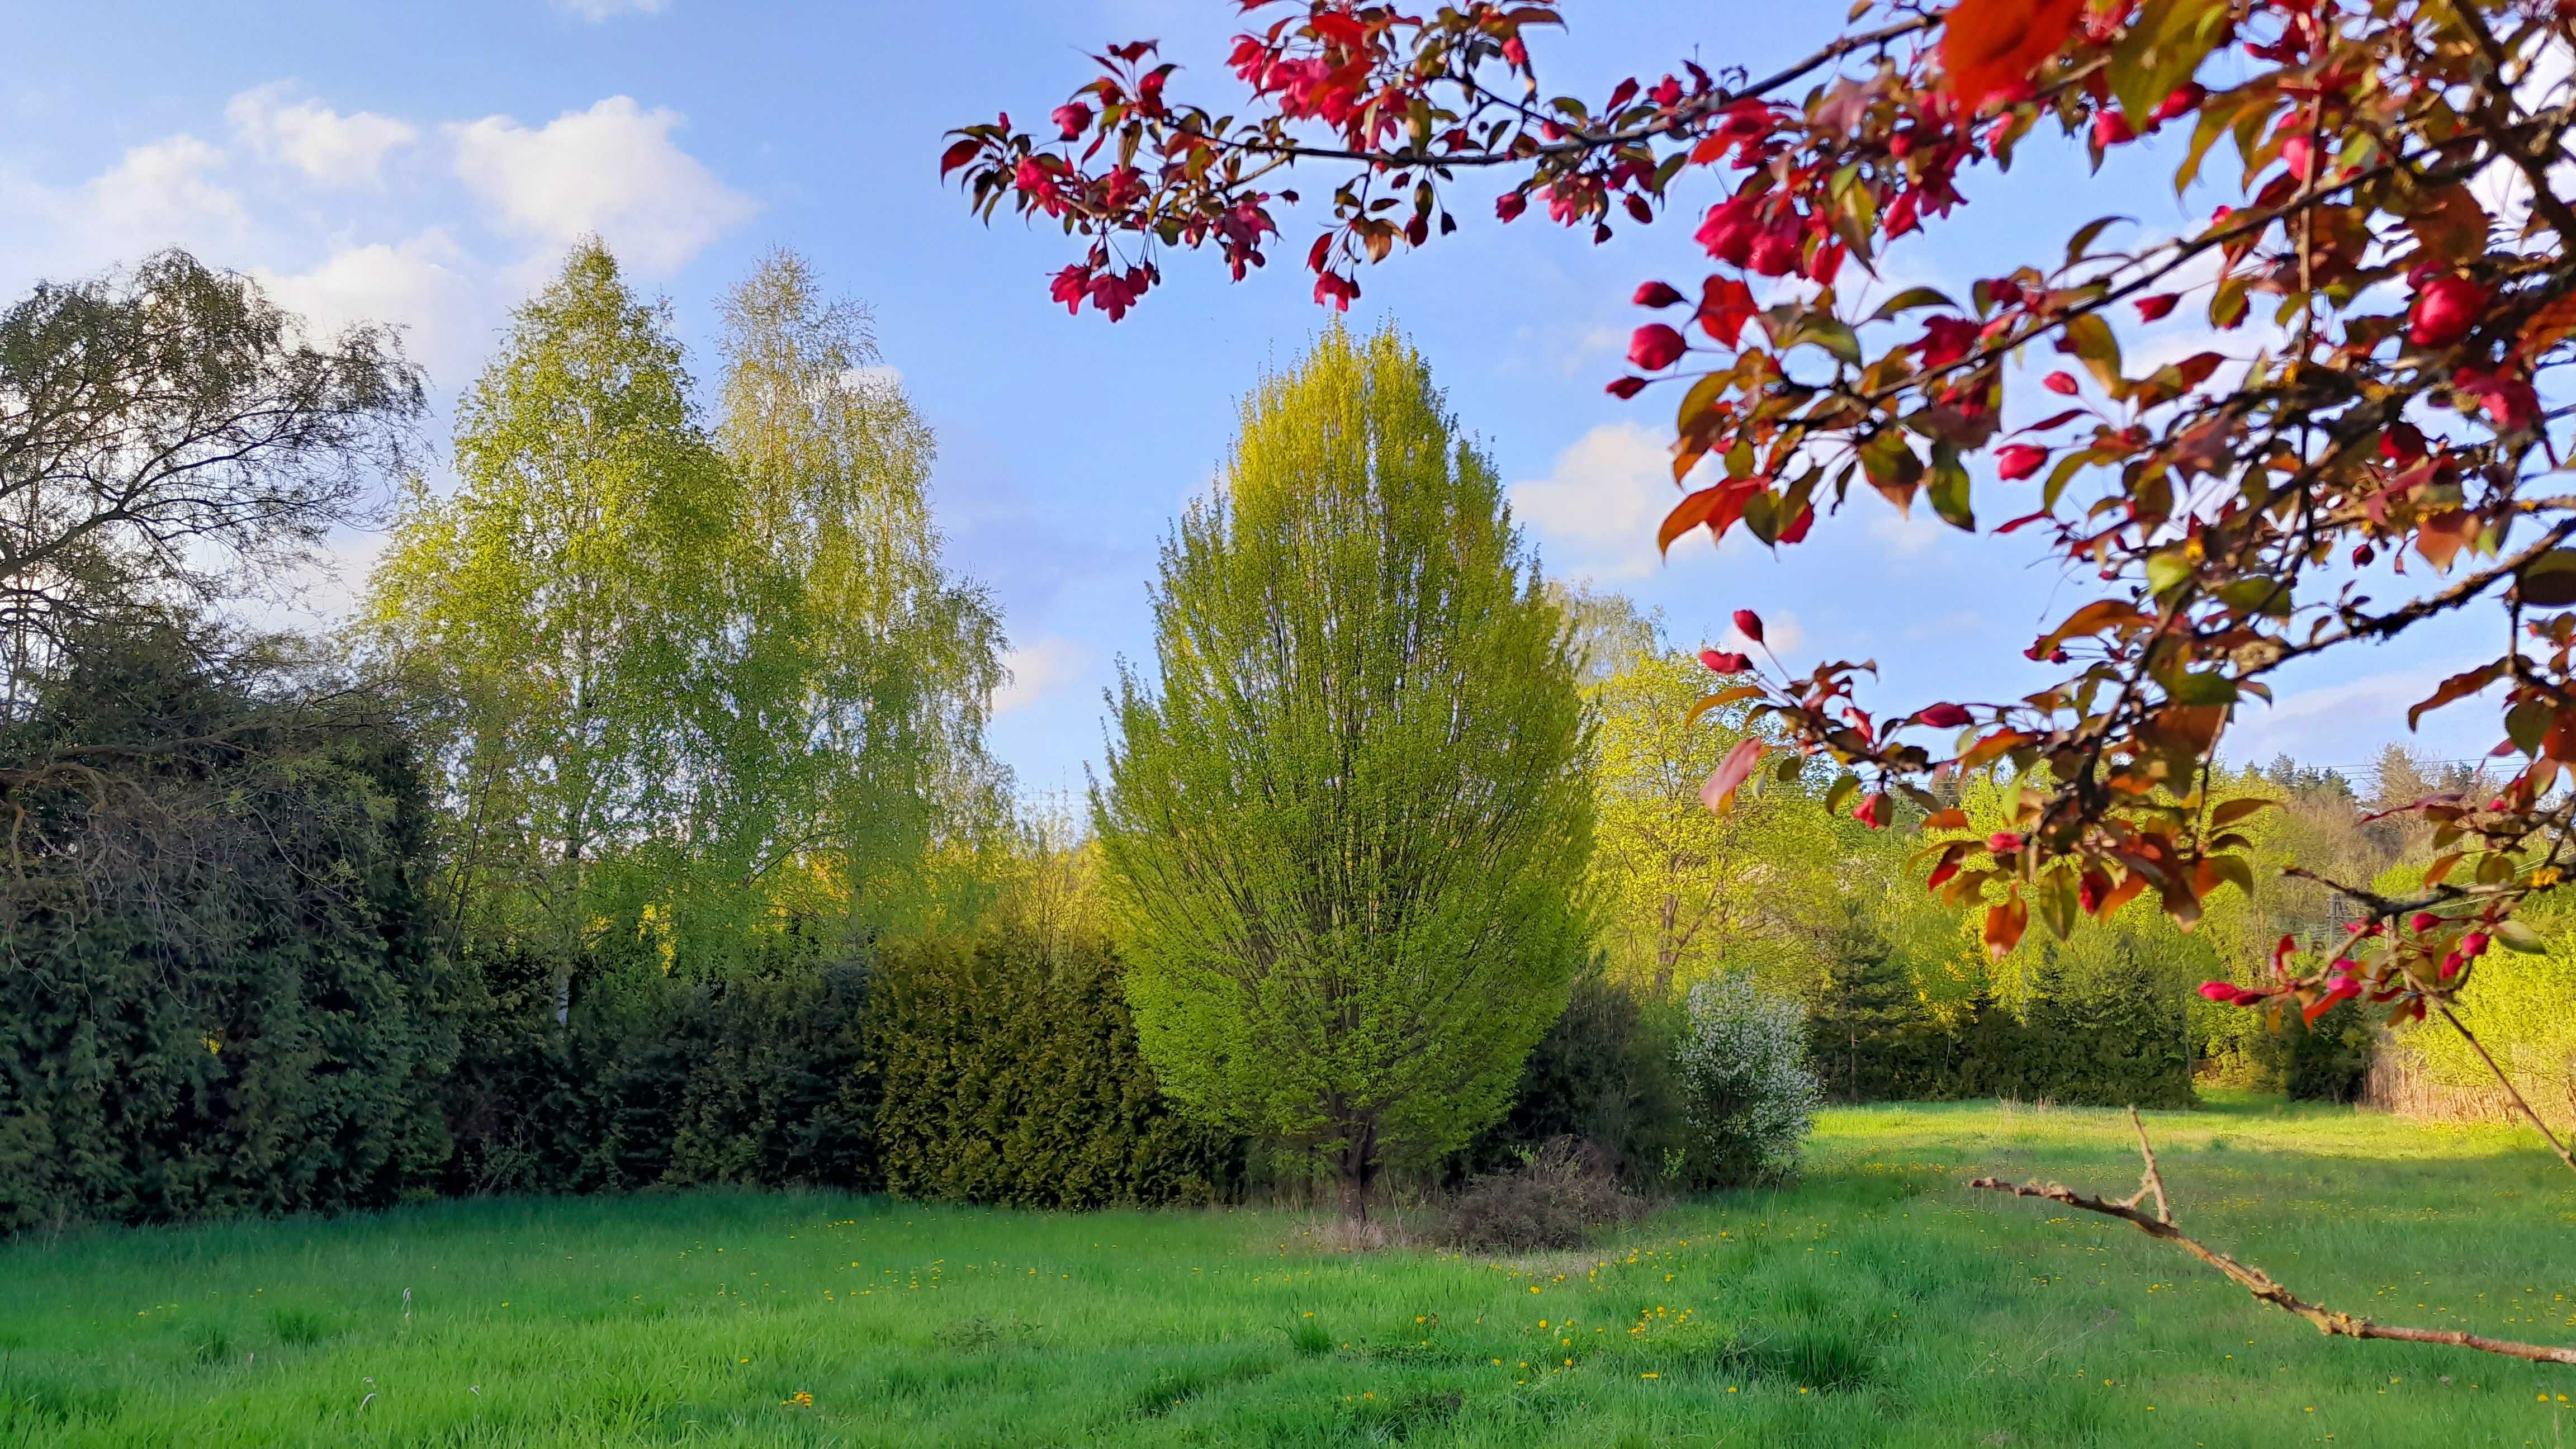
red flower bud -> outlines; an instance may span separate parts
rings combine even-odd
[[[2051,391],[2064,395],[2073,396],[2079,391],[2079,384],[2071,374],[2063,371],[2049,373],[2043,380],[2043,385]]]
[[[2408,920],[2409,929],[2417,934],[2421,934],[2431,930],[2440,924],[2440,918],[2429,912],[2415,912]]]
[[[2160,320],[2171,313],[2179,301],[2178,294],[2166,293],[2150,295],[2137,299],[2134,305],[2143,321],[2152,322]]]
[[[1764,627],[1758,615],[1751,610],[1739,609],[1733,612],[1732,620],[1736,629],[1753,642],[1760,643],[1764,641]]]
[[[1068,140],[1078,138],[1089,127],[1093,114],[1088,105],[1075,100],[1055,108],[1050,117],[1060,129],[1062,138]]]
[[[2198,108],[2206,96],[2205,87],[2196,82],[2189,82],[2169,94],[2150,114],[2150,122],[2157,125]]]
[[[1705,667],[1716,673],[1727,674],[1747,672],[1752,666],[1747,655],[1710,649],[1702,651],[1698,657]]]
[[[1633,334],[1627,358],[1632,364],[1645,371],[1656,371],[1670,366],[1685,354],[1688,346],[1680,333],[1669,325],[1657,323],[1639,327]]]
[[[2491,295],[2491,290],[2466,277],[2450,274],[2433,278],[2420,288],[2409,314],[2408,341],[2419,347],[2442,347],[2456,342],[2473,330]]]
[[[1962,728],[1971,722],[1971,716],[1964,707],[1954,703],[1940,703],[1925,708],[1915,717],[1919,722],[1935,728]]]
[[[1633,398],[1647,386],[1647,379],[1634,376],[1622,376],[1605,385],[1605,392],[1624,400]]]
[[[1632,302],[1636,305],[1661,309],[1683,300],[1683,294],[1663,281],[1649,281],[1640,285],[1632,297]]]
[[[2366,567],[2374,561],[2376,556],[2375,551],[2368,543],[2355,546],[2351,556],[2352,564],[2357,567]]]
[[[1498,220],[1507,223],[1515,219],[1527,209],[1527,196],[1517,191],[1503,193],[1496,199],[1495,209]]]
[[[2442,961],[2439,972],[2440,978],[2444,980],[2452,979],[2458,973],[2465,963],[2466,958],[2459,951],[2455,950],[2448,953]]]
[[[1989,851],[1997,855],[2009,854],[2020,850],[2024,843],[2024,838],[2020,833],[2011,831],[2001,831],[1990,835],[1987,844]]]
[[[2464,958],[2474,959],[2484,954],[2490,944],[2490,936],[2484,932],[2471,932],[2464,936],[2459,943],[2459,952]]]
[[[2213,980],[2203,982],[2198,989],[2200,994],[2210,1001],[2220,1003],[2232,1003],[2239,989],[2229,982]]]
[[[1999,449],[1995,455],[1999,477],[2007,482],[2026,479],[2038,471],[2047,461],[2050,455],[2046,448],[2028,444],[2012,444]]]

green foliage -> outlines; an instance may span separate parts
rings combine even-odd
[[[1612,978],[1597,964],[1575,979],[1567,1007],[1528,1055],[1507,1114],[1480,1132],[1453,1164],[1452,1173],[1468,1175],[1503,1173],[1546,1143],[1565,1136],[1587,1142],[1608,1155],[1610,1167],[1629,1182],[1664,1184],[1686,1157],[1689,1140],[1673,1058],[1685,1021],[1677,1001],[1648,995],[1640,986]]]
[[[1842,893],[1856,885],[1850,859],[1873,849],[1862,827],[1823,810],[1821,795],[1802,776],[1781,780],[1766,773],[1741,789],[1730,812],[1714,813],[1700,799],[1701,786],[1747,733],[1745,703],[1717,707],[1692,720],[1693,702],[1739,679],[1712,675],[1692,654],[1658,647],[1632,654],[1590,692],[1600,720],[1597,735],[1598,825],[1591,874],[1602,907],[1602,940],[1616,973],[1651,982],[1657,994],[1685,988],[1719,964],[1770,966],[1810,954],[1831,937],[1829,923],[1843,915]]]
[[[449,1086],[447,1105],[458,1143],[447,1181],[454,1191],[581,1192],[706,1183],[871,1188],[882,1184],[875,1153],[876,1081],[866,1052],[869,973],[858,965],[792,966],[776,974],[692,980],[634,971],[617,973],[583,994],[559,1027],[543,993],[544,963],[522,962],[515,975],[528,989],[490,1001],[473,1017],[466,1054]],[[507,978],[510,963],[492,962],[486,976]]]
[[[1675,1057],[1683,1088],[1684,1114],[1691,1132],[1688,1171],[1699,1185],[1736,1186],[1783,1182],[1794,1175],[1822,1093],[1806,1057],[1804,1009],[1796,1000],[1757,989],[1749,972],[1721,972],[1695,985],[1687,997],[1688,1025]]]
[[[877,929],[925,926],[960,905],[969,862],[1000,824],[1004,777],[981,743],[989,697],[1001,680],[999,625],[984,593],[947,577],[925,500],[932,439],[895,384],[868,380],[878,359],[864,310],[826,300],[804,262],[774,255],[728,300],[721,418],[711,432],[700,417],[667,308],[638,301],[604,248],[587,243],[518,315],[508,341],[458,407],[456,492],[412,497],[370,588],[366,637],[410,674],[449,810],[447,899],[474,949],[545,955],[556,963],[559,1008],[574,977],[636,958],[692,974],[759,973],[792,944],[829,954]]]
[[[1854,919],[1837,938],[1836,947],[1805,989],[1808,1054],[1828,1100],[1843,1102],[1935,1099],[1956,1094],[1951,1046],[1914,983],[1907,965],[1865,921]]]
[[[1594,812],[1565,619],[1544,595],[1485,458],[1460,440],[1419,356],[1391,331],[1362,342],[1334,329],[1295,371],[1269,380],[1245,406],[1241,434],[1216,496],[1191,507],[1164,552],[1156,606],[1159,687],[1126,674],[1096,819],[1131,961],[1128,986],[1146,1051],[1168,1089],[1202,1119],[1330,1156],[1354,1216],[1382,1162],[1432,1162],[1501,1113],[1525,1055],[1563,1006],[1584,937],[1581,885]]]
[[[406,745],[346,691],[301,679],[250,650],[224,650],[165,626],[75,635],[69,672],[48,689],[32,718],[0,731],[0,772],[28,772],[0,809],[13,817],[17,862],[0,891],[0,1232],[86,1220],[137,1221],[378,1206],[427,1190],[449,1147],[435,1088],[456,1053],[460,985],[430,949],[421,884],[427,869],[427,804]]]
[[[885,1098],[878,1130],[885,1182],[898,1195],[925,1199],[1076,1208],[1159,1202],[1204,1203],[1231,1195],[1239,1185],[1241,1157],[1234,1138],[1183,1119],[1166,1100],[1139,1049],[1119,981],[1119,961],[1105,940],[1080,932],[1057,940],[1017,924],[995,927],[968,944],[945,940],[889,945],[880,953],[870,1042]]]
[[[410,464],[411,427],[424,409],[423,389],[394,328],[363,324],[323,338],[271,302],[257,283],[172,249],[119,272],[71,283],[42,282],[0,316],[0,597],[0,724],[21,718],[60,669],[68,636],[101,621],[150,619],[254,592],[317,551],[332,528],[366,515],[379,479],[401,476]]]

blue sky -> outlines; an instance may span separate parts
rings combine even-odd
[[[405,324],[443,407],[486,354],[506,313],[585,231],[603,234],[646,290],[666,295],[705,375],[717,297],[772,245],[806,252],[834,288],[873,305],[885,354],[941,437],[936,503],[955,565],[994,590],[1016,651],[993,742],[1030,790],[1075,785],[1100,750],[1100,697],[1119,656],[1150,656],[1147,585],[1170,518],[1213,474],[1244,391],[1324,324],[1295,261],[1311,232],[1295,228],[1270,271],[1234,286],[1205,258],[1168,258],[1168,285],[1116,326],[1048,303],[1044,277],[1074,254],[1052,227],[977,223],[935,173],[943,130],[1001,109],[1036,118],[1089,75],[1084,50],[1152,36],[1188,68],[1174,87],[1215,89],[1236,8],[1226,0],[1061,0],[993,6],[577,0],[362,6],[248,1],[219,7],[101,3],[40,8],[17,19],[11,79],[0,83],[0,286],[13,296],[38,277],[86,274],[168,244],[262,277],[288,302],[325,321],[364,316]],[[1369,273],[1355,323],[1395,317],[1425,350],[1461,421],[1494,456],[1550,572],[1620,588],[1663,612],[1680,640],[1717,639],[1731,609],[1757,607],[1793,666],[1824,656],[1878,659],[1890,704],[2017,694],[2044,681],[2016,652],[2077,597],[2020,538],[1971,540],[1863,497],[1777,560],[1745,540],[1653,559],[1652,526],[1670,500],[1665,406],[1603,397],[1637,315],[1624,299],[1643,277],[1693,278],[1687,223],[1632,231],[1599,250],[1532,217],[1505,228],[1468,192],[1458,237]],[[2071,225],[2106,211],[2169,227],[2180,213],[2152,155],[2090,177],[2066,159],[2030,157],[2009,179],[1972,178],[1970,212],[1891,258],[1889,284],[1951,284],[2054,256]],[[1574,32],[1538,48],[1549,75],[1592,95],[1628,72],[1685,57],[1761,66],[1810,49],[1840,16],[1840,5],[1576,1]],[[2484,641],[2458,627],[2283,677],[2280,706],[2240,720],[2232,753],[2361,765],[2402,732],[2402,710]],[[2433,718],[2419,742],[2444,757],[2479,753],[2495,731],[2474,705]],[[326,621],[359,580],[375,539],[344,539],[342,578],[314,590],[303,617]],[[1981,483],[1978,510],[1990,520],[2025,512],[2020,486]]]

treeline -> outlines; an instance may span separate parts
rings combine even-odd
[[[592,243],[527,303],[456,411],[451,489],[415,482],[421,381],[382,328],[312,338],[244,280],[171,253],[124,274],[37,290],[0,321],[0,1229],[372,1206],[438,1193],[619,1191],[703,1183],[804,1184],[1050,1206],[1221,1200],[1263,1185],[1332,1186],[1354,1220],[1391,1184],[1463,1183],[1548,1153],[1677,1191],[1789,1173],[1814,1102],[1978,1097],[2178,1107],[2208,1080],[2348,1100],[2368,1066],[2372,1031],[2347,1008],[2286,1034],[2190,992],[2205,977],[2254,978],[2281,934],[2323,940],[2332,906],[2295,881],[2213,895],[2195,934],[2142,905],[1990,957],[1965,906],[1926,894],[1917,819],[1870,828],[1793,765],[1748,783],[1730,814],[1703,808],[1700,783],[1756,725],[1740,703],[1691,716],[1725,658],[1680,651],[1623,600],[1544,585],[1497,481],[1401,336],[1332,333],[1253,393],[1219,489],[1180,520],[1155,587],[1158,672],[1123,679],[1087,842],[1019,819],[983,736],[1004,642],[990,599],[946,568],[926,497],[932,439],[878,356],[864,309],[828,298],[800,259],[776,254],[729,296],[708,406],[670,324]],[[2334,775],[2283,764],[2235,783],[2282,803],[2243,825],[2263,862],[2322,861],[2345,879],[2406,871],[2425,842]],[[226,607],[285,578],[389,479],[410,480],[352,626],[330,639],[257,636]],[[1971,836],[1997,828],[2011,780],[1956,792]],[[2411,761],[2392,756],[2377,793],[2412,798]],[[2558,1037],[2493,1038],[2548,1060]]]
[[[1241,1189],[1242,1143],[1176,1117],[1138,1053],[1113,950],[1101,933],[1044,910],[1045,882],[1020,878],[971,932],[871,941],[819,938],[753,969],[703,972],[587,961],[583,990],[565,1004],[554,957],[442,950],[431,792],[389,701],[300,661],[232,652],[162,627],[77,634],[69,669],[1,740],[15,758],[78,758],[77,772],[17,791],[21,855],[8,897],[9,995],[0,1001],[0,1231],[95,1220],[148,1221],[377,1206],[441,1193],[609,1191],[704,1183],[797,1184],[1065,1207],[1216,1200]]]

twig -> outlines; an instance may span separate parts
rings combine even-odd
[[[2046,1200],[2128,1222],[2150,1236],[2170,1242],[2246,1289],[2253,1297],[2307,1320],[2325,1335],[2454,1346],[2528,1361],[2576,1365],[2576,1347],[2542,1345],[2495,1339],[2456,1330],[2435,1330],[2377,1323],[2302,1300],[2267,1274],[2180,1232],[2171,1219],[2158,1166],[2134,1105],[2130,1109],[2146,1167],[2139,1191],[2129,1199],[2116,1201],[2082,1195],[2060,1183],[2018,1184],[1996,1178],[1974,1178],[1968,1186]],[[2156,1217],[2139,1210],[2136,1204],[2152,1194],[2159,1204]]]
[[[2448,1003],[2437,1001],[2435,1005],[2443,1017],[2471,1047],[2504,1088],[2514,1104],[2541,1134],[2558,1158],[2572,1171],[2576,1171],[2576,1157],[2529,1104],[2512,1081],[2483,1045],[2453,1011]]]

